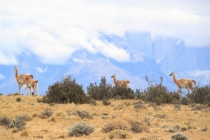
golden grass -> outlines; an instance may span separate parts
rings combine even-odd
[[[133,105],[139,101],[133,100],[111,100],[111,106],[104,106],[102,101],[98,101],[96,106],[85,104],[78,105],[74,104],[55,104],[51,105],[37,102],[37,98],[43,98],[39,96],[34,97],[30,96],[24,96],[18,95],[16,96],[0,96],[0,117],[5,115],[13,120],[16,116],[25,114],[31,117],[32,121],[27,121],[25,127],[22,131],[17,131],[16,128],[6,129],[5,126],[0,126],[0,140],[19,139],[31,139],[29,140],[43,139],[47,140],[54,139],[73,139],[77,140],[81,139],[102,140],[108,140],[110,137],[119,138],[118,134],[126,134],[127,138],[131,138],[135,140],[139,140],[143,138],[158,140],[166,140],[170,139],[172,135],[176,133],[168,132],[169,129],[179,125],[180,128],[178,132],[186,135],[191,140],[208,140],[210,137],[210,110],[209,108],[201,110],[193,110],[188,106],[181,105],[181,111],[174,110],[174,105],[162,105],[159,109],[155,110],[151,107],[148,107],[148,104],[144,103],[146,108],[134,109]],[[69,127],[79,122],[84,122],[87,124],[95,126],[95,131],[88,136],[76,137],[69,137],[68,135]],[[148,131],[144,131],[141,133],[132,133],[130,130],[131,125],[127,122],[135,122],[135,121],[148,123]],[[119,130],[119,129],[106,133],[102,132],[103,126],[110,123],[119,127],[119,123],[123,129]],[[86,111],[93,115],[92,119],[87,118],[83,119],[73,113],[78,110]],[[43,119],[39,117],[40,113],[47,109],[51,110],[54,113],[48,118]],[[20,102],[15,101],[18,97],[22,98]],[[187,130],[181,133],[181,128],[186,128]],[[206,127],[208,129],[202,132]]]

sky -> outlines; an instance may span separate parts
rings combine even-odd
[[[174,1],[170,0],[113,0],[44,0],[32,0],[28,1],[24,0],[0,0],[0,65],[12,65],[20,63],[16,57],[20,55],[24,52],[31,54],[36,55],[43,64],[56,64],[61,65],[67,63],[68,61],[75,52],[79,50],[86,50],[91,53],[100,53],[108,58],[114,59],[120,62],[124,62],[129,61],[129,54],[122,48],[120,48],[109,42],[100,40],[100,34],[103,33],[111,35],[117,35],[123,38],[126,31],[145,32],[150,32],[153,39],[160,36],[165,37],[180,38],[185,41],[186,46],[203,47],[210,47],[210,1],[206,0],[178,0]]]

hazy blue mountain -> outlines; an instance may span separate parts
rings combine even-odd
[[[201,85],[205,85],[210,84],[210,64],[209,66],[210,58],[210,47],[186,47],[183,40],[170,38],[158,38],[152,39],[150,32],[127,32],[124,38],[114,35],[101,34],[101,40],[110,42],[117,46],[126,50],[130,55],[130,62],[120,62],[107,58],[100,53],[93,54],[84,50],[76,51],[66,65],[50,65],[41,63],[36,56],[26,52],[18,56],[19,63],[19,74],[24,73],[32,73],[35,79],[39,80],[39,94],[45,94],[49,85],[51,85],[57,81],[60,81],[62,77],[68,74],[75,78],[77,83],[83,85],[85,91],[90,84],[95,82],[99,85],[102,76],[106,77],[108,83],[114,85],[111,76],[116,73],[117,79],[127,79],[131,81],[130,87],[133,89],[145,89],[148,85],[145,79],[145,74],[153,84],[160,84],[160,77],[163,77],[163,84],[170,90],[177,90],[177,88],[169,75],[173,70],[176,74],[177,78],[191,78],[196,80]],[[0,65],[0,93],[6,94],[11,93],[18,92],[18,86],[15,79],[14,66]],[[23,86],[22,90],[25,95],[26,92]]]

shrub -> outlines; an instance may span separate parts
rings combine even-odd
[[[210,85],[202,87],[197,86],[195,87],[194,88],[194,89],[192,93],[191,94],[187,94],[187,96],[190,100],[192,103],[198,103],[203,104],[208,103],[208,100],[206,100],[207,98],[210,94]]]
[[[5,126],[6,126],[10,123],[11,119],[10,120],[7,116],[3,116],[1,117],[0,118],[0,125]]]
[[[53,112],[51,110],[47,109],[45,109],[45,111],[40,113],[39,117],[40,115],[40,118],[46,119],[44,118],[49,118],[52,114]]]
[[[112,92],[114,97],[116,96],[120,96],[120,99],[135,99],[136,96],[134,92],[131,88],[120,87],[116,87],[116,86],[112,88]]]
[[[176,134],[175,134],[171,136],[171,140],[188,140],[188,138],[183,134],[178,133]]]
[[[43,102],[42,99],[37,98],[37,102],[39,103]]]
[[[107,100],[109,99],[103,99],[103,104],[106,106],[110,105],[112,103]]]
[[[112,131],[109,135],[109,138],[112,139],[132,139],[132,134],[129,132],[121,130],[116,130]]]
[[[201,132],[204,132],[208,130],[207,126],[206,128],[205,126],[202,130],[201,128]]]
[[[174,108],[176,111],[180,111],[181,109],[181,108],[180,104],[174,104]]]
[[[20,93],[16,93],[12,94],[15,96],[22,95]]]
[[[102,131],[103,133],[107,133],[115,130],[121,130],[130,131],[134,133],[138,133],[147,132],[149,131],[149,129],[146,123],[142,122],[139,121],[131,117],[122,117],[124,118],[119,117],[117,118],[116,118],[112,120],[108,123],[106,125],[102,126]]]
[[[24,131],[19,135],[23,137],[28,137],[28,132],[27,131]]]
[[[89,87],[87,87],[87,94],[89,94],[93,99],[100,100],[105,99],[103,98],[109,99],[113,97],[113,94],[111,90],[112,89],[112,85],[111,84],[107,84],[106,82],[106,78],[105,77],[101,77],[101,82],[99,86],[97,86],[96,82],[95,84],[91,83]]]
[[[21,98],[19,97],[15,100],[18,102],[22,101],[21,100]]]
[[[205,101],[208,106],[210,107],[210,95],[209,93],[206,97]]]
[[[181,99],[181,104],[185,105],[189,105],[190,104],[190,100],[188,98],[184,97],[182,98]]]
[[[166,87],[159,84],[160,85],[152,85],[145,90],[144,92],[145,96],[145,100],[149,102],[154,102],[158,105],[165,103],[172,103],[174,99],[173,96],[173,94],[169,92],[168,91]]]
[[[135,99],[136,96],[135,95],[132,89],[123,87],[116,87],[114,86],[113,88],[111,84],[107,84],[106,82],[106,78],[105,77],[101,77],[101,82],[99,86],[96,85],[96,82],[95,84],[91,83],[89,87],[87,87],[87,93],[94,99],[99,100],[115,98],[116,99]]]
[[[181,128],[177,125],[173,127],[168,129],[168,132],[176,132]]]
[[[110,122],[105,125],[102,126],[102,132],[105,133],[112,132],[110,131],[117,130],[130,130],[130,126],[128,124],[124,119],[120,118],[116,118],[110,121]]]
[[[145,109],[146,108],[144,104],[140,103],[137,103],[133,105],[134,109],[136,110],[141,109]]]
[[[70,127],[68,134],[70,136],[74,136],[79,137],[84,135],[88,135],[92,133],[95,129],[95,127],[91,125],[89,125],[83,122],[81,122],[74,125],[75,126]]]
[[[85,111],[76,110],[78,111],[75,112],[77,112],[79,116],[83,119],[85,118],[92,119],[93,117],[89,112]]]
[[[20,119],[27,122],[27,121],[31,121],[33,119],[31,117],[26,114],[24,115],[20,115],[15,117],[19,119]]]
[[[70,75],[67,76],[63,78],[60,82],[56,82],[52,85],[48,87],[48,90],[42,100],[45,103],[53,103],[51,102],[58,103],[70,103],[74,102],[75,104],[80,103],[80,104],[85,103],[86,103],[87,99],[86,101],[87,98],[82,88],[82,85],[77,84],[74,78],[73,81]]]
[[[21,119],[23,118],[17,117],[13,120],[11,121],[10,122],[7,126],[8,128],[12,128],[16,127],[19,131],[24,129],[25,128],[25,124],[26,124],[24,120]]]

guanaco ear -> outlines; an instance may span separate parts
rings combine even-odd
[[[30,75],[30,78],[33,79],[33,75]]]

